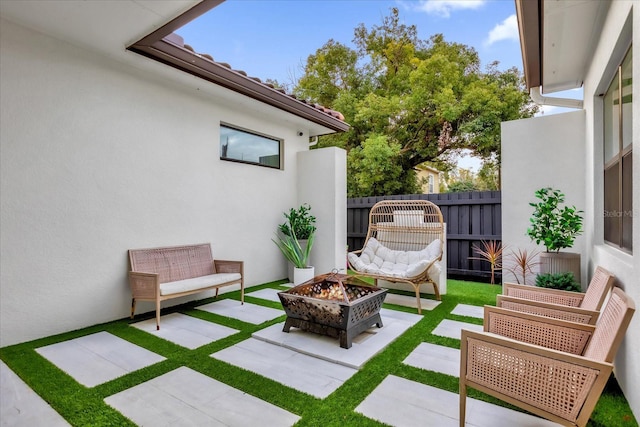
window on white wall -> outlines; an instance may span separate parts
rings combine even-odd
[[[632,103],[632,53],[630,48],[624,59],[618,68],[614,77],[604,97],[604,237],[605,241],[626,251],[632,252],[632,232],[633,222],[632,199],[632,130],[633,126]]]
[[[220,159],[258,165],[275,168],[281,168],[281,141],[277,139],[242,130],[226,125],[220,125]]]

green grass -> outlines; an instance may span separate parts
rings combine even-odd
[[[394,375],[457,393],[458,387],[457,378],[404,365],[402,361],[423,341],[458,348],[458,340],[431,335],[433,329],[445,318],[481,324],[483,320],[452,315],[451,310],[459,303],[476,305],[493,304],[502,287],[486,284],[449,280],[442,303],[431,311],[425,310],[421,320],[375,357],[326,399],[320,399],[298,391],[266,378],[210,357],[210,354],[249,338],[253,332],[284,320],[283,316],[258,326],[194,309],[198,305],[211,302],[212,298],[193,302],[163,310],[163,314],[176,311],[239,330],[237,334],[192,350],[187,349],[132,327],[128,318],[0,349],[0,358],[19,376],[73,426],[127,426],[135,424],[102,401],[107,397],[182,366],[188,367],[300,416],[299,426],[384,426],[353,411],[387,375]],[[92,388],[84,387],[35,352],[36,348],[94,333],[105,331],[165,357],[164,361]],[[614,378],[612,376],[589,421],[589,426],[630,427],[638,425]],[[506,406],[503,402],[470,389],[469,396]],[[279,303],[247,297],[247,302],[281,309]],[[282,282],[273,282],[250,289],[277,288]],[[415,313],[415,309],[384,304],[389,308]],[[239,292],[231,292],[218,297],[239,299]],[[136,317],[135,321],[153,317],[153,312]]]

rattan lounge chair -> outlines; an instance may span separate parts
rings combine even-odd
[[[616,276],[598,265],[585,293],[565,291],[508,283],[504,283],[504,295],[497,295],[497,306],[524,312],[582,323],[595,324],[601,307],[613,284]]]
[[[412,285],[415,290],[418,313],[421,313],[420,286],[425,283],[432,283],[436,300],[441,300],[438,284],[433,278],[438,276],[441,268],[440,263],[443,254],[444,236],[444,227],[442,214],[438,206],[426,200],[387,200],[375,203],[369,214],[368,230],[363,248],[349,253],[347,258],[350,266],[358,276],[372,277],[378,287],[378,279],[396,283],[406,283]]]
[[[467,388],[471,387],[552,421],[568,426],[585,426],[613,370],[613,361],[635,310],[634,302],[619,288],[614,288],[599,318],[596,326],[574,323],[496,308],[497,315],[488,321],[485,312],[485,332],[461,331],[460,399],[460,427],[465,426]],[[567,332],[573,328],[581,332],[576,339],[567,339]],[[509,338],[499,334],[510,335],[519,339]],[[541,326],[546,322],[548,327]]]

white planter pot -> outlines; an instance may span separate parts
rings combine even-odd
[[[294,280],[294,264],[290,262],[288,262],[288,275],[287,277],[293,284]],[[303,240],[299,240],[299,242],[302,248],[306,248],[307,243],[308,245],[308,240],[304,239]]]
[[[301,284],[305,282],[314,278],[314,267],[300,268],[294,267],[293,276],[293,282],[294,286]]]
[[[540,264],[540,273],[550,273],[554,274],[568,272],[573,272],[576,282],[581,283],[581,259],[579,253],[559,252],[543,252],[539,254]]]

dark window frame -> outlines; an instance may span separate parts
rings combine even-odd
[[[633,250],[632,234],[633,226],[632,173],[632,140],[625,148],[624,143],[624,119],[623,108],[625,95],[623,89],[623,65],[632,52],[632,44],[627,50],[615,71],[613,79],[609,85],[603,99],[603,104],[605,109],[613,107],[606,103],[609,90],[617,90],[618,96],[617,102],[613,101],[613,106],[617,105],[617,123],[609,123],[613,127],[617,127],[617,151],[610,159],[606,159],[606,146],[608,142],[607,131],[612,130],[607,127],[606,114],[603,118],[603,209],[604,219],[603,238],[605,243],[623,251],[632,254]],[[628,116],[633,122],[633,115]]]
[[[278,158],[277,165],[269,164],[269,162],[251,161],[227,156],[223,156],[223,151],[222,132],[220,132],[220,140],[219,144],[220,148],[220,160],[257,166],[265,167],[278,170],[283,170],[283,159],[282,155],[284,142],[282,139],[249,130],[222,122],[220,125],[220,129],[225,128],[251,136],[260,137],[258,138],[270,140],[277,143],[277,156]]]

